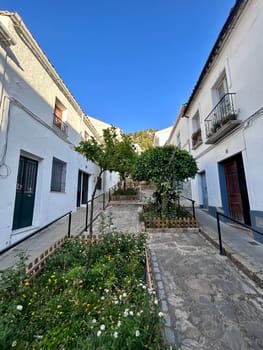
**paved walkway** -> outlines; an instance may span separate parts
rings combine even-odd
[[[225,256],[220,256],[215,248],[199,233],[184,233],[152,233],[149,245],[151,253],[154,274],[160,301],[160,306],[165,316],[165,336],[168,343],[182,346],[182,350],[258,350],[263,349],[263,291],[259,288],[245,275]]]
[[[263,245],[252,238],[252,233],[239,227],[234,227],[228,224],[226,224],[220,221],[221,232],[222,236],[223,246],[231,260],[237,263],[248,276],[253,279],[263,288]],[[197,208],[196,214],[199,221],[202,233],[207,238],[214,244],[218,245],[218,235],[216,219],[203,210]]]
[[[213,246],[204,236],[208,236],[212,242],[217,242],[217,233],[214,219],[201,210],[196,211],[202,227],[203,233],[175,233],[167,232],[150,234],[149,245],[154,275],[160,302],[160,307],[165,315],[165,336],[168,343],[182,345],[184,350],[256,350],[263,349],[263,291],[254,282],[238,269],[228,257],[219,255],[218,249]],[[261,245],[249,244],[254,240],[242,230],[238,230],[223,224],[222,231],[224,248],[231,253],[234,261],[245,267],[256,276],[261,279],[263,268],[263,253]],[[52,242],[67,234],[67,219],[52,226],[45,231],[24,242],[12,250],[0,256],[0,269],[14,264],[16,252],[24,250],[32,257],[50,246]],[[143,203],[137,202],[132,204],[128,203],[115,203],[106,209],[106,218],[110,212],[116,229],[125,232],[140,232],[140,226],[138,221],[139,209]],[[75,235],[81,231],[85,221],[85,209],[81,209],[72,215],[72,231]],[[99,233],[100,219],[94,224],[94,233]]]

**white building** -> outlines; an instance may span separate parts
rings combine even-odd
[[[0,219],[0,251],[6,247],[66,213],[87,202],[90,198],[98,172],[97,166],[85,160],[83,156],[74,150],[81,140],[87,139],[92,136],[100,140],[101,133],[84,113],[24,24],[18,14],[4,11],[0,11]],[[105,190],[117,182],[117,175],[111,174],[105,178],[105,182],[101,188]]]
[[[165,145],[166,142],[169,136],[172,129],[172,126],[155,132],[153,142],[154,146],[161,146]]]
[[[263,0],[237,0],[218,37],[189,99],[187,104],[183,106],[169,138],[168,142],[188,148],[197,161],[199,173],[192,182],[192,196],[200,206],[208,209],[211,214],[215,215],[216,209],[221,208],[225,214],[243,222],[263,232],[263,194],[262,187],[263,165],[263,139],[262,135],[263,125],[263,47],[262,43],[263,23]],[[255,238],[262,239],[259,235],[255,234]]]

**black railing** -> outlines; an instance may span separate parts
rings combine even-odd
[[[10,245],[4,249],[0,251],[0,254],[2,254],[13,248],[19,244],[37,234],[50,226],[68,215],[69,217],[68,226],[68,230],[67,234],[69,238],[70,237],[71,231],[71,221],[72,211],[70,211],[56,219],[44,226],[28,235],[21,239]]]
[[[196,218],[195,211],[195,201],[192,199],[184,196],[180,194],[178,198],[178,205],[180,205],[180,197],[184,198],[185,199],[190,201],[191,202],[192,210],[192,214],[193,218]]]
[[[54,114],[53,123],[56,127],[57,127],[66,135],[68,135],[68,125],[64,122],[58,117]]]
[[[223,97],[213,109],[205,119],[205,123],[206,137],[209,138],[215,133],[225,124],[229,121],[231,120],[235,120],[237,116],[237,112],[234,105],[234,98],[235,93],[228,93],[223,96]]]
[[[225,250],[222,245],[222,239],[220,223],[220,216],[232,221],[237,224],[250,230],[257,233],[258,234],[263,236],[263,233],[259,231],[244,223],[232,218],[231,217],[226,215],[221,212],[216,211],[217,227],[218,231],[219,247],[220,255],[225,255]]]
[[[100,212],[96,214],[90,223],[88,225],[89,209],[89,205],[92,201],[92,199],[86,203],[86,208],[85,223],[85,227],[83,231],[81,232],[87,231],[88,227],[97,219],[100,214]],[[106,192],[102,192],[104,193],[100,194],[93,199],[94,201],[99,198],[102,197],[102,210],[105,210],[106,206]],[[115,189],[116,187],[115,185],[108,190],[108,204],[111,200],[111,191]]]

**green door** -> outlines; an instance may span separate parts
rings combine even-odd
[[[34,160],[27,158],[23,156],[20,156],[18,173],[16,191],[15,207],[14,211],[13,224],[13,230],[33,225],[32,224],[33,214],[34,208],[35,190],[36,186],[37,170],[38,162]]]

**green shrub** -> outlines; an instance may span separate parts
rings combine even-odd
[[[103,350],[124,349],[165,349],[162,339],[161,327],[164,322],[158,309],[158,303],[154,291],[146,286],[143,279],[145,266],[145,249],[147,238],[145,234],[132,235],[128,234],[111,233],[104,235],[102,240],[97,241],[93,244],[91,252],[91,264],[89,270],[85,270],[85,254],[86,242],[79,240],[69,240],[48,260],[44,270],[37,278],[29,281],[23,273],[19,279],[17,277],[21,268],[20,264],[16,269],[7,271],[4,275],[9,275],[8,279],[2,278],[0,293],[0,349],[19,349],[99,349]],[[16,277],[11,285],[10,279],[12,275]]]
[[[139,193],[139,189],[135,187],[127,187],[126,189],[122,188],[120,188],[116,189],[113,193],[113,195],[137,195]]]

